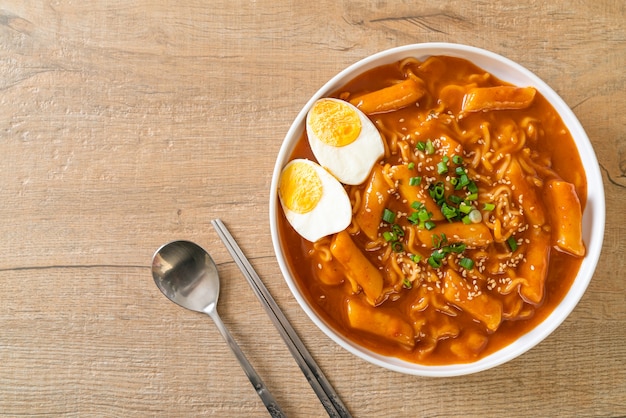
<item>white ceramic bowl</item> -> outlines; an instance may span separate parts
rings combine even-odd
[[[269,207],[271,233],[275,252],[283,275],[292,293],[309,317],[328,337],[353,354],[373,364],[402,373],[426,376],[455,376],[479,372],[499,365],[519,356],[541,342],[559,326],[573,310],[583,295],[593,275],[602,247],[605,223],[605,203],[602,178],[593,148],[584,130],[574,114],[562,99],[544,82],[528,70],[516,63],[492,52],[464,45],[444,43],[424,43],[404,46],[380,52],[355,63],[339,73],[318,90],[302,109],[288,131],[278,155],[272,178]],[[302,294],[285,259],[279,236],[277,223],[279,206],[277,195],[277,188],[280,171],[286,163],[303,131],[306,114],[314,102],[321,97],[327,96],[360,74],[378,66],[395,62],[408,57],[414,57],[421,60],[434,55],[446,55],[467,59],[502,80],[520,86],[534,86],[552,105],[561,116],[575,141],[587,176],[587,202],[583,217],[583,233],[587,251],[577,276],[568,293],[544,321],[509,345],[473,363],[438,366],[428,366],[411,363],[392,357],[383,356],[356,344],[338,333],[317,314]]]

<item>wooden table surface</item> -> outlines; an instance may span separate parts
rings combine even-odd
[[[209,222],[218,216],[228,225],[282,309],[355,417],[626,417],[626,239],[626,112],[626,6],[622,0],[488,1],[280,1],[272,0],[0,1],[0,6],[0,237],[0,416],[178,416],[265,417],[267,412],[209,317],[182,309],[167,301],[154,285],[150,272],[151,256],[158,246],[173,239],[190,239],[211,250],[222,277],[220,315],[289,417],[324,417],[326,413]],[[295,116],[311,95],[336,72],[370,54],[395,46],[432,41],[456,42],[486,48],[519,62],[550,84],[574,110],[591,139],[601,165],[607,204],[605,241],[597,272],[579,305],[561,327],[537,347],[505,365],[473,375],[454,378],[428,378],[405,375],[375,367],[341,349],[315,327],[293,298],[279,271],[269,233],[268,199],[272,168],[282,140]]]

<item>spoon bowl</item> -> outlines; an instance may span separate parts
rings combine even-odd
[[[217,268],[212,258],[206,251],[196,244],[188,241],[177,241],[162,246],[155,254],[152,265],[153,277],[157,286],[165,296],[177,304],[190,310],[207,313],[211,310],[215,309],[219,298],[220,284]]]
[[[153,256],[152,265],[152,275],[157,286],[166,297],[178,305],[193,311],[205,313],[211,317],[222,335],[235,355],[247,376],[272,417],[285,417],[278,404],[231,335],[219,316],[216,308],[219,295],[220,285],[218,270],[211,256],[202,248],[196,244],[189,241],[174,241],[159,248]]]

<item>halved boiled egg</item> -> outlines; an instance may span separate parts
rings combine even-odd
[[[363,183],[367,178],[373,166],[384,155],[384,145],[380,134],[373,123],[361,111],[351,104],[342,100],[331,98],[322,98],[314,103],[307,115],[306,122],[306,131],[311,148],[318,162],[332,173],[340,182],[350,185],[357,185]]]
[[[343,230],[350,224],[352,216],[351,204],[348,195],[340,182],[318,164],[306,159],[297,159],[289,162],[283,169],[279,178],[278,193],[282,207],[287,219],[292,226],[301,236],[310,241],[314,242],[323,237]]]

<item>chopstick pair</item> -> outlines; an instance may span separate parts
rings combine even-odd
[[[253,268],[233,237],[220,219],[214,219],[211,223],[234,260],[264,307],[270,318],[288,347],[291,353],[330,417],[335,418],[351,418],[351,416],[332,386],[328,381],[294,330]]]

